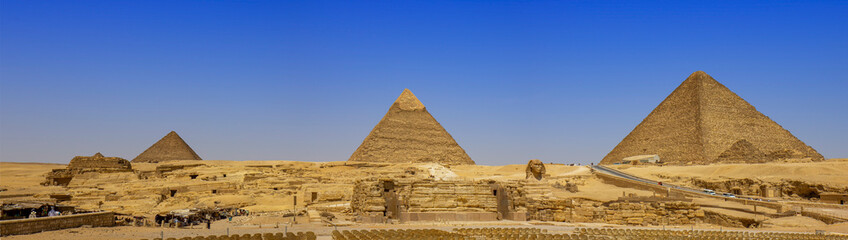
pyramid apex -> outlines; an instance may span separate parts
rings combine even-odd
[[[101,158],[105,157],[99,152],[98,152],[96,153],[91,157]]]
[[[696,79],[711,78],[711,76],[704,72],[699,70],[692,73],[688,78],[689,79],[698,78]]]
[[[404,89],[400,96],[399,96],[395,102],[400,109],[409,111],[414,110],[421,110],[425,108],[425,107],[409,89]]]

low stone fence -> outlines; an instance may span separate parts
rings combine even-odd
[[[814,208],[822,208],[839,209],[843,209],[848,210],[848,205],[842,205],[825,203],[807,202],[793,201],[787,202],[787,203],[793,206],[809,208],[811,207]]]
[[[402,212],[400,215],[400,222],[419,221],[497,221],[497,213],[491,212]]]
[[[632,180],[611,175],[597,171],[595,171],[595,175],[599,178],[606,183],[625,188],[633,188],[648,191],[652,191],[659,194],[674,194],[678,193],[675,189],[671,189],[658,184],[650,184],[643,182]],[[672,197],[671,195],[666,197]]]
[[[825,212],[820,210],[803,210],[800,212],[802,216],[810,217],[826,223],[827,224],[834,224],[839,223],[848,222],[848,216],[842,216],[832,213]]]
[[[114,212],[98,212],[96,213],[87,213],[62,216],[48,217],[43,217],[31,219],[26,219],[8,220],[0,221],[0,236],[16,235],[21,234],[26,234],[70,228],[80,227],[86,225],[94,227],[105,227],[114,225]]]

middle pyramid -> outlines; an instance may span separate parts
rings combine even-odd
[[[443,128],[409,89],[405,89],[392,105],[386,114],[347,161],[366,162],[414,163],[438,163],[450,165],[475,164],[465,151],[460,147],[449,133]]]

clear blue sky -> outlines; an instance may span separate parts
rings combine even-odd
[[[653,2],[631,1],[240,1],[0,1],[0,8],[0,161],[67,163],[74,155],[90,155],[96,152],[132,159],[171,130],[177,131],[203,159],[260,160],[343,161],[349,157],[405,87],[411,89],[479,165],[523,164],[535,157],[547,162],[583,163],[598,162],[693,71],[704,70],[829,159],[848,156],[848,1],[669,1]]]

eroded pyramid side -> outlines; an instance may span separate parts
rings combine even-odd
[[[174,131],[172,131],[155,143],[150,147],[133,159],[132,162],[153,162],[153,163],[166,161],[179,160],[202,160],[196,152]]]
[[[371,162],[408,163],[425,163],[432,162],[452,165],[467,164],[474,164],[474,162],[452,137],[436,120],[426,109],[426,108],[411,91],[405,89],[378,124],[373,129],[349,159],[348,161]]]

